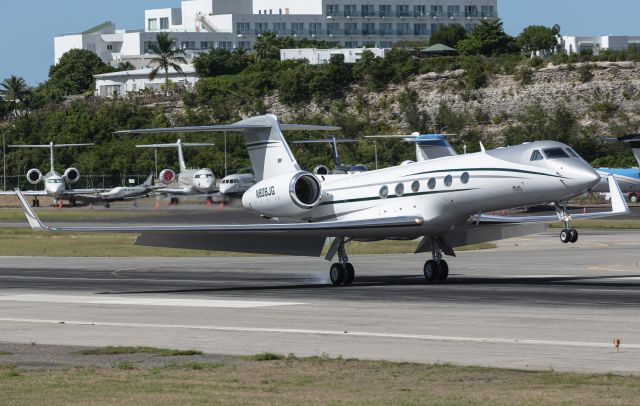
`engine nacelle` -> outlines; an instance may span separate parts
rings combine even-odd
[[[411,160],[410,160],[407,160],[403,161],[400,165],[402,166],[412,164],[416,162]]]
[[[329,168],[323,165],[318,165],[313,169],[313,173],[317,175],[329,175],[330,173],[330,172]]]
[[[170,169],[165,169],[160,172],[159,177],[161,183],[165,185],[168,185],[175,181],[176,177],[176,176],[175,172]]]
[[[78,169],[71,167],[64,171],[63,177],[70,183],[76,183],[80,178],[80,173]]]
[[[318,206],[322,197],[322,188],[321,183],[316,176],[308,172],[299,172],[293,175],[285,174],[261,181],[249,189],[243,196],[242,202],[244,207],[267,217],[292,217],[301,216]]]
[[[42,172],[37,169],[31,169],[27,172],[26,177],[27,179],[30,184],[35,185],[41,182],[43,177]]]

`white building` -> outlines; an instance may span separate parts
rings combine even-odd
[[[640,36],[562,36],[562,46],[567,54],[579,53],[583,51],[590,51],[597,55],[601,51],[605,50],[618,51],[625,51],[632,47],[636,47],[640,48]]]
[[[156,77],[152,80],[149,79],[149,75],[153,68],[145,68],[136,70],[124,71],[95,75],[96,83],[95,95],[102,97],[114,97],[112,96],[125,97],[130,92],[134,92],[148,89],[158,93],[164,84],[166,79],[164,71],[159,71]],[[171,67],[169,70],[169,80],[180,87],[192,88],[199,79],[193,65],[181,65],[184,74],[179,73]]]
[[[153,9],[145,10],[144,30],[116,30],[114,23],[106,23],[81,33],[55,37],[55,53],[56,63],[64,53],[74,48],[88,49],[96,53],[107,63],[116,63],[128,60],[135,64],[147,53],[148,43],[155,41],[158,32],[170,32],[180,48],[196,53],[216,48],[233,49],[238,48],[251,49],[259,35],[264,32],[274,32],[278,35],[329,41],[346,48],[368,47],[390,48],[400,40],[427,39],[430,34],[444,25],[458,23],[470,30],[483,19],[497,19],[497,0],[256,0],[182,0],[179,8]]]
[[[311,64],[315,65],[320,64],[328,64],[333,55],[344,55],[344,63],[356,63],[361,59],[363,51],[370,51],[377,57],[384,58],[388,49],[378,48],[348,48],[326,49],[304,48],[298,49],[283,49],[280,51],[281,57],[281,61],[290,60],[306,60]]]

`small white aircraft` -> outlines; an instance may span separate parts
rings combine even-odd
[[[104,203],[105,208],[110,208],[111,202],[122,201],[127,201],[134,200],[149,196],[154,191],[161,190],[166,187],[162,185],[154,186],[153,183],[153,174],[151,172],[142,184],[135,186],[119,186],[103,192],[98,192],[94,194],[81,195],[77,196],[78,200],[90,202],[100,202]]]
[[[38,197],[48,196],[53,198],[56,205],[60,205],[63,198],[68,199],[73,206],[76,201],[76,196],[83,194],[99,192],[102,189],[72,189],[67,187],[67,182],[69,185],[76,183],[80,178],[80,173],[78,169],[72,167],[65,170],[61,176],[55,169],[55,148],[92,146],[92,143],[86,144],[56,144],[52,142],[46,145],[9,145],[9,148],[25,148],[50,149],[50,171],[44,175],[39,169],[35,168],[29,170],[25,176],[30,184],[36,185],[44,181],[44,190],[40,191],[26,191],[22,192],[24,196],[33,196],[32,205],[37,208],[40,204]],[[0,192],[0,195],[13,195],[15,192]]]
[[[319,139],[303,140],[291,141],[290,144],[306,144],[327,143],[331,145],[332,151],[332,155],[334,162],[334,169],[332,173],[327,166],[321,165],[317,166],[313,169],[313,173],[317,175],[327,175],[331,173],[336,174],[351,174],[360,172],[364,172],[368,170],[367,166],[363,165],[363,164],[349,165],[342,164],[338,149],[338,143],[352,143],[357,142],[360,140],[352,139],[340,139],[335,137],[335,135],[331,135],[331,138],[325,139]]]
[[[176,143],[164,144],[136,145],[137,148],[177,148],[180,171],[177,175],[173,170],[169,169],[162,170],[159,175],[160,182],[166,186],[159,191],[160,194],[172,195],[172,203],[177,203],[178,196],[201,195],[209,195],[215,191],[215,177],[212,170],[208,168],[198,169],[188,169],[185,163],[183,151],[183,147],[206,147],[216,145],[209,143],[185,143],[178,139]],[[173,188],[167,187],[177,181],[178,188]],[[121,134],[124,132],[118,132],[115,134]]]
[[[225,177],[220,181],[219,190],[220,194],[224,196],[241,196],[256,183],[254,173],[235,173],[237,174],[232,174]]]
[[[630,212],[613,177],[609,178],[612,195],[612,210],[608,212],[569,215],[564,207],[568,200],[584,193],[598,183],[600,176],[587,162],[571,153],[572,148],[555,141],[534,142],[500,149],[447,157],[373,171],[342,175],[316,175],[301,169],[282,135],[282,131],[339,130],[333,127],[280,124],[274,115],[266,115],[246,119],[231,125],[134,130],[130,133],[235,131],[243,135],[258,183],[244,194],[242,201],[245,208],[275,221],[271,224],[115,226],[51,228],[43,224],[17,190],[31,228],[51,231],[122,232],[141,233],[135,244],[146,246],[247,252],[319,257],[329,240],[327,260],[339,259],[330,268],[329,276],[334,285],[352,284],[356,272],[349,261],[346,248],[349,241],[410,240],[421,238],[415,253],[430,252],[432,257],[423,265],[426,281],[445,281],[450,273],[442,254],[455,256],[455,247],[542,232],[545,223],[563,221],[565,226],[560,235],[563,243],[576,242],[579,234],[569,226],[572,218],[590,218],[624,214]],[[526,217],[490,216],[481,213],[537,204],[556,201],[557,215]]]

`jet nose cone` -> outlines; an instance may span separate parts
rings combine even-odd
[[[601,179],[601,175],[590,166],[585,165],[575,171],[576,173],[575,177],[579,185],[585,189],[590,189],[597,185]]]

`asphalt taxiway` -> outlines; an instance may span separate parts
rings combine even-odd
[[[318,258],[258,257],[180,258],[0,258],[0,342],[31,343],[62,345],[146,345],[177,348],[194,348],[217,354],[250,354],[266,351],[304,355],[328,354],[334,356],[424,362],[439,362],[519,368],[638,373],[640,369],[640,231],[582,231],[578,245],[562,245],[554,231],[540,235],[500,242],[497,249],[459,253],[458,258],[448,260],[452,273],[446,284],[426,284],[422,275],[423,255],[352,256],[358,277],[352,287],[332,287],[328,282],[328,263]],[[622,344],[618,353],[611,342],[619,338]]]

